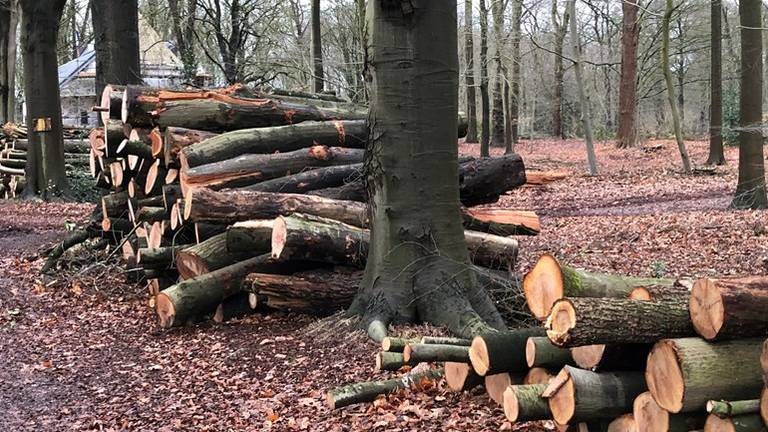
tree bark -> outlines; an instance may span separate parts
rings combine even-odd
[[[480,16],[480,78],[481,110],[481,140],[480,153],[481,157],[490,157],[491,130],[490,107],[490,100],[488,87],[489,83],[488,72],[488,55],[487,57],[488,46],[487,42],[488,38],[488,10],[486,6],[486,0],[479,0]]]
[[[369,2],[371,39],[369,68],[372,79],[371,129],[366,162],[373,225],[365,276],[350,312],[362,315],[364,324],[375,341],[385,337],[386,323],[422,321],[445,326],[457,336],[463,337],[505,326],[490,299],[470,275],[462,271],[470,263],[459,211],[458,158],[455,134],[458,108],[457,10],[455,4],[433,2],[409,8],[386,1]]]
[[[138,21],[138,0],[91,0],[96,56],[96,94],[100,96],[107,84],[117,84],[122,85],[143,83],[140,66],[140,55]]]
[[[703,410],[710,399],[740,400],[759,397],[763,387],[762,372],[759,361],[763,340],[747,339],[712,344],[697,338],[683,338],[681,339],[666,339],[656,343],[648,357],[646,375],[649,389],[657,403],[663,408],[673,413]]]
[[[505,79],[502,61],[502,47],[504,43],[503,30],[505,1],[491,0],[491,6],[493,21],[494,49],[494,55],[495,77],[493,89],[492,120],[492,133],[491,144],[496,147],[505,147],[505,123],[503,90]]]
[[[176,127],[168,127],[165,131],[163,141],[163,155],[165,166],[171,166],[177,163],[178,156],[182,149],[192,145],[217,136],[218,134],[210,132]]]
[[[181,152],[180,158],[190,167],[195,167],[205,164],[209,164],[243,156],[249,154],[267,154],[279,152],[289,152],[320,145],[361,149],[365,147],[368,132],[366,122],[362,120],[354,121],[340,121],[308,122],[292,125],[232,131],[184,148]]]
[[[221,233],[202,242],[179,251],[175,260],[176,266],[183,281],[184,280],[199,276],[249,258],[270,252],[268,248],[257,249],[255,248],[248,251],[231,251],[227,249],[227,233]]]
[[[362,177],[363,164],[357,164],[339,165],[313,169],[295,174],[261,182],[243,189],[249,190],[267,192],[298,193],[303,193],[323,189],[342,187],[348,182]]]
[[[548,403],[554,419],[559,424],[568,424],[575,421],[585,421],[603,418],[607,419],[614,418],[630,410],[635,398],[647,388],[642,372],[611,372],[597,373],[583,370],[569,366],[565,366],[558,376],[552,380],[543,395],[548,398]]]
[[[704,425],[706,419],[706,415],[700,412],[672,414],[658,405],[650,392],[646,391],[637,396],[633,403],[633,416],[636,422],[637,432],[654,432],[658,431],[681,432],[686,432],[701,429]]]
[[[710,52],[710,117],[709,140],[709,155],[706,163],[713,165],[721,165],[725,164],[722,134],[722,27],[721,19],[722,9],[722,0],[711,0],[710,4],[711,10],[710,16],[711,22],[711,30],[710,39],[711,43]]]
[[[407,388],[426,380],[431,382],[436,381],[443,376],[443,369],[428,369],[425,371],[420,371],[414,370],[398,378],[382,381],[375,381],[352,384],[342,387],[336,388],[328,392],[326,396],[326,402],[330,409],[336,409],[355,404],[360,403],[370,402],[374,400],[380,395],[386,394],[403,388]]]
[[[525,372],[528,367],[525,352],[525,348],[528,338],[532,336],[541,336],[545,333],[543,328],[528,328],[515,330],[485,334],[474,337],[470,350],[470,360],[475,371],[478,375],[483,376],[504,372]]]
[[[715,400],[711,400],[707,402],[706,409],[708,413],[713,414],[721,418],[725,418],[750,414],[759,414],[760,406],[760,399],[754,399],[750,400],[735,401]]]
[[[521,91],[520,87],[522,82],[521,64],[522,60],[521,49],[520,45],[522,36],[521,27],[523,4],[523,0],[512,0],[512,17],[511,52],[512,70],[510,88],[510,107],[512,146],[507,153],[514,153],[514,144],[517,144],[519,140],[519,125],[520,123],[519,116],[521,101]]]
[[[695,335],[686,300],[676,300],[649,302],[626,299],[584,298],[567,298],[556,301],[546,322],[547,334],[552,343],[561,347],[568,347],[614,343],[651,343],[663,338],[687,337]]]
[[[592,131],[592,125],[590,101],[584,87],[583,76],[583,67],[581,59],[581,49],[576,16],[576,0],[568,0],[568,6],[569,12],[573,17],[570,24],[570,32],[574,61],[574,71],[580,102],[582,122],[584,130],[589,175],[598,175],[597,159],[595,154]]]
[[[308,271],[289,276],[260,273],[250,273],[243,282],[243,290],[256,294],[258,301],[257,305],[262,305],[269,309],[288,311],[317,315],[326,315],[334,313],[349,306],[356,292],[356,283],[360,278],[359,274],[353,275],[338,273],[331,271]]]
[[[564,85],[563,81],[564,73],[563,57],[564,41],[569,24],[570,14],[567,10],[562,14],[562,24],[558,15],[558,4],[557,0],[552,0],[551,17],[554,30],[554,46],[553,50],[554,54],[554,94],[552,102],[552,135],[558,138],[565,139],[565,133],[563,123],[562,112]]]
[[[637,74],[638,66],[637,51],[640,28],[638,16],[638,4],[634,2],[622,2],[622,6],[621,63],[619,91],[619,112],[617,142],[617,148],[629,148],[635,145],[637,137],[637,128],[636,124],[637,116]]]
[[[741,0],[739,4],[739,11],[741,34],[741,83],[740,106],[739,159],[739,177],[736,191],[731,206],[735,208],[761,209],[768,206],[768,198],[766,193],[762,130],[760,125],[762,121],[762,51],[761,24],[762,3],[758,0]]]
[[[525,168],[521,156],[514,154],[509,154],[501,157],[477,159],[460,165],[459,174],[459,186],[461,203],[466,206],[471,206],[496,202],[503,193],[525,184]]]
[[[137,253],[137,264],[141,265],[144,269],[166,269],[170,268],[174,265],[176,256],[180,250],[189,246],[187,245],[177,245],[175,246],[171,246],[155,248],[140,248]]]
[[[662,34],[661,66],[666,85],[667,95],[673,122],[673,127],[678,148],[680,152],[684,171],[686,174],[690,174],[692,170],[689,157],[682,132],[679,109],[675,99],[675,92],[672,78],[672,74],[669,65],[669,40],[670,36],[669,29],[671,17],[674,11],[674,7],[673,0],[666,0],[666,9],[662,21],[661,36]]]
[[[63,139],[56,45],[58,38],[59,22],[66,0],[21,0],[22,20],[22,44],[27,112],[29,123],[29,149],[25,173],[26,181],[24,197],[40,196],[45,199],[57,196],[67,197],[70,191],[65,171]]]
[[[466,100],[468,123],[466,139],[465,143],[477,143],[477,107],[475,81],[474,43],[473,8],[472,0],[464,0],[464,16],[465,20],[464,25],[465,55],[466,70],[465,74]]]
[[[529,367],[534,368],[536,367],[556,370],[566,365],[571,365],[575,364],[573,358],[569,349],[561,348],[552,344],[548,337],[529,337],[526,343],[525,349],[526,357],[526,361]]]
[[[544,420],[552,418],[552,414],[547,401],[541,395],[546,388],[548,384],[534,384],[530,385],[511,385],[504,391],[502,404],[506,419],[513,423],[528,421]]]
[[[487,208],[479,208],[471,209],[463,208],[462,213],[465,228],[473,230],[502,236],[521,235],[537,235],[540,231],[540,221],[538,216],[534,212]]]
[[[313,66],[313,70],[312,91],[315,93],[322,93],[324,90],[324,76],[323,67],[322,48],[320,10],[320,0],[311,0],[311,39],[312,45],[311,54]]]
[[[365,183],[361,180],[354,180],[341,186],[326,188],[308,192],[308,195],[312,195],[330,199],[352,201],[361,202],[365,202],[368,197]]]
[[[438,344],[426,344],[415,343],[406,345],[403,352],[404,360],[409,363],[416,364],[423,362],[458,362],[469,363],[469,347],[465,346]]]
[[[607,371],[622,370],[633,371],[646,369],[646,360],[651,347],[651,344],[599,344],[597,345],[588,345],[571,348],[571,354],[577,366],[584,369],[599,371]]]
[[[8,122],[15,122],[16,112],[16,75],[17,53],[17,30],[18,26],[20,9],[18,4],[18,0],[0,0],[0,124],[4,124]]]
[[[193,188],[186,194],[184,208],[184,218],[192,222],[208,222],[220,224],[231,224],[235,222],[256,219],[268,219],[293,213],[302,213],[336,220],[354,226],[368,226],[367,208],[364,204],[348,201],[341,201],[306,195],[231,190],[218,192],[203,188]]]
[[[369,246],[369,234],[367,230],[341,223],[335,220],[298,214],[294,214],[290,216],[281,216],[276,218],[273,224],[271,246],[273,258],[283,258],[300,259],[325,262],[333,264],[363,267],[368,256]]]
[[[468,391],[482,384],[484,380],[483,378],[476,374],[471,366],[467,363],[451,362],[446,362],[444,366],[446,383],[450,389],[456,392]]]
[[[768,308],[768,277],[752,276],[754,277],[738,277],[715,279],[706,278],[698,280],[694,283],[690,298],[690,316],[697,333],[707,340],[719,340],[761,336],[768,334],[768,317],[765,312]]]

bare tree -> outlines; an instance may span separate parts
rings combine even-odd
[[[198,0],[168,0],[169,12],[170,17],[173,28],[175,43],[184,67],[184,75],[187,80],[192,80],[196,77],[198,66],[198,62],[196,54],[194,36],[195,38],[195,28]]]
[[[323,62],[320,11],[320,0],[311,0],[311,23],[312,47],[311,51],[313,67],[313,84],[312,88],[313,92],[319,93],[324,90],[324,83]]]
[[[480,152],[481,156],[486,157],[490,155],[489,145],[490,147],[490,106],[488,84],[487,52],[488,48],[487,42],[488,36],[488,11],[485,0],[479,0],[480,14],[480,58],[480,83],[481,105],[481,141]]]
[[[722,133],[722,38],[721,11],[722,11],[721,0],[711,0],[711,44],[710,55],[711,59],[710,72],[710,105],[709,154],[706,164],[721,165],[725,163]]]
[[[505,80],[506,81],[502,59],[502,51],[505,44],[504,29],[503,31],[504,18],[505,0],[491,0],[493,23],[494,47],[494,58],[495,76],[492,95],[492,129],[491,144],[498,147],[504,146],[505,142],[505,122],[503,89]]]
[[[511,136],[511,144],[507,149],[509,153],[514,153],[514,145],[519,141],[519,117],[521,97],[520,87],[522,82],[521,71],[521,24],[522,18],[523,0],[512,0],[512,6],[511,11],[512,15],[511,30],[511,56],[512,68],[510,80],[510,88],[509,109]]]
[[[581,109],[581,116],[584,130],[588,164],[588,171],[590,175],[597,175],[598,171],[597,162],[594,147],[592,131],[591,112],[589,99],[584,88],[583,71],[583,66],[581,60],[581,50],[576,11],[576,0],[569,0],[568,7],[569,12],[572,17],[570,24],[570,32],[576,81]]]
[[[474,44],[473,7],[472,0],[465,0],[464,3],[464,24],[465,56],[466,70],[465,77],[467,114],[468,122],[467,135],[465,141],[468,143],[477,143],[477,111],[476,94],[474,74],[475,65],[474,58]]]
[[[638,3],[634,1],[622,1],[622,32],[621,39],[622,53],[619,92],[619,112],[617,142],[618,148],[626,148],[634,146],[637,136],[637,108],[636,104],[637,98],[637,71],[638,63],[637,52],[639,33],[638,10]]]
[[[675,98],[675,91],[671,72],[669,64],[669,43],[670,36],[669,32],[670,22],[674,9],[673,0],[666,0],[666,6],[664,15],[662,21],[662,42],[661,63],[662,71],[664,76],[673,124],[676,141],[680,152],[683,166],[685,173],[691,173],[692,170],[689,157],[682,133],[680,121],[680,116]]]
[[[0,124],[15,120],[15,109],[16,101],[15,97],[16,77],[17,49],[17,31],[19,15],[19,9],[18,0],[0,0]]]
[[[551,13],[551,18],[554,31],[554,96],[552,102],[552,133],[554,137],[565,138],[565,133],[563,125],[562,110],[564,86],[563,79],[564,75],[563,56],[564,40],[567,32],[570,15],[567,10],[563,14],[561,21],[558,11],[558,0],[552,0]]]

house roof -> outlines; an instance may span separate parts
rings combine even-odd
[[[58,77],[59,85],[62,86],[71,81],[95,62],[95,52],[93,44],[89,44],[79,57],[58,67]]]

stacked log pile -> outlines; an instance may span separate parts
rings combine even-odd
[[[121,235],[120,249],[126,266],[147,280],[150,302],[164,328],[212,319],[221,322],[258,311],[285,310],[324,315],[344,309],[351,303],[367,257],[369,224],[362,167],[368,136],[367,109],[321,95],[257,93],[238,85],[222,89],[177,91],[161,89],[107,86],[98,110],[105,125],[90,133],[90,166],[97,185],[105,191],[101,201],[101,231]],[[536,213],[471,206],[496,202],[503,193],[525,184],[525,168],[519,155],[496,158],[461,158],[459,171],[463,218],[468,249],[479,279],[507,307],[510,323],[519,322],[523,298],[519,283],[511,274],[518,252],[518,241],[512,235],[536,235],[541,228]],[[429,355],[417,350],[414,359]]]
[[[542,321],[540,326],[479,335],[470,340],[442,338],[386,338],[375,360],[376,370],[407,371],[411,368],[428,369],[427,361],[442,374],[449,389],[462,392],[483,385],[490,399],[502,406],[507,421],[512,422],[551,420],[558,430],[621,431],[765,431],[768,418],[768,313],[768,276],[705,278],[693,280],[626,277],[585,271],[561,264],[552,255],[544,255],[524,278],[523,288],[529,313]],[[330,408],[345,406],[348,399],[357,402],[377,397],[375,383],[366,383],[357,389],[361,398],[350,398],[351,387],[344,388],[345,400],[336,399],[339,389],[327,393]]]
[[[6,199],[15,197],[23,190],[25,183],[25,168],[29,144],[26,126],[7,122],[0,130],[0,198]],[[68,171],[88,171],[90,150],[88,141],[85,137],[87,133],[83,129],[66,128],[64,132],[64,139],[65,163]]]

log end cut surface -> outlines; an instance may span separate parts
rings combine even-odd
[[[273,258],[279,258],[283,251],[286,243],[287,235],[287,230],[286,223],[283,217],[279,217],[274,220],[272,228],[271,253]]]
[[[536,347],[535,342],[532,338],[528,338],[525,349],[526,357],[526,362],[529,367],[533,367],[536,357]]]
[[[465,363],[453,362],[447,362],[444,364],[445,378],[446,382],[449,388],[454,391],[460,391],[464,390],[467,379],[472,372],[471,366]]]
[[[706,339],[712,339],[716,337],[723,325],[724,319],[724,308],[721,293],[714,280],[706,278],[698,280],[694,283],[690,298],[690,303],[689,307],[692,322],[696,332]]]
[[[156,312],[158,316],[160,326],[164,328],[168,328],[172,327],[174,323],[175,313],[175,308],[172,302],[168,296],[163,293],[157,295],[155,303]]]
[[[555,258],[549,254],[545,254],[538,261],[534,267],[524,278],[523,285],[525,297],[529,308],[534,315],[541,321],[545,320],[549,315],[553,304],[559,299],[563,297],[563,275],[559,264]]]
[[[486,342],[481,336],[477,336],[473,340],[470,347],[469,355],[472,366],[477,374],[481,376],[485,376],[489,369],[490,361],[488,348]]]
[[[636,424],[638,432],[646,432],[665,431],[669,430],[669,413],[657,404],[650,392],[644,392],[635,399],[633,405],[633,414]]]
[[[527,385],[534,384],[548,384],[550,380],[554,377],[546,368],[535,367],[530,369],[524,378],[523,383]]]
[[[723,419],[715,415],[708,415],[704,428],[704,432],[737,432],[731,419],[729,418]]]
[[[571,354],[575,363],[581,368],[586,369],[591,369],[596,367],[601,361],[606,348],[602,343],[598,345],[590,345],[571,348]]]
[[[554,420],[559,424],[565,425],[569,423],[575,412],[576,403],[575,386],[570,376],[566,374],[562,383],[551,383],[550,386],[559,386],[549,398],[548,402]],[[564,369],[561,374],[565,371]]]
[[[608,425],[607,432],[636,432],[638,431],[635,419],[634,419],[632,414],[627,414],[619,417],[614,420]]]
[[[506,373],[502,373],[498,374],[490,375],[485,376],[485,385],[487,393],[493,401],[500,405],[503,403],[503,395],[505,390],[512,384],[512,380],[510,374]]]
[[[572,303],[567,300],[559,300],[554,305],[546,322],[547,335],[554,345],[561,345],[567,343],[569,339],[569,331],[576,326],[576,312]]]
[[[506,417],[509,422],[515,423],[519,416],[519,403],[517,395],[511,386],[508,386],[504,391],[502,398],[502,406]]]
[[[764,387],[761,393],[760,406],[760,414],[763,421],[768,426],[768,387]]]
[[[683,373],[679,365],[678,357],[672,341],[668,340],[663,340],[654,345],[648,357],[647,366],[645,375],[649,390],[658,404],[663,408],[672,413],[680,412],[683,406],[683,400],[685,388],[684,383]]]

